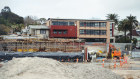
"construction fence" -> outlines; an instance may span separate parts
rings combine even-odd
[[[55,52],[59,51],[68,52],[81,52],[83,48],[84,43],[80,42],[73,41],[63,40],[4,40],[0,41],[0,51],[4,51],[13,52],[13,51],[16,52],[14,51],[19,52]]]

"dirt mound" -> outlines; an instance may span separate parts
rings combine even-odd
[[[121,79],[121,77],[111,72],[110,70],[99,67],[91,63],[89,64],[83,64],[81,63],[77,64],[65,65],[55,60],[46,58],[41,58],[35,57],[33,58],[15,58],[7,63],[3,64],[3,67],[0,68],[0,79]]]

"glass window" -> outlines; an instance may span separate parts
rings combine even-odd
[[[80,30],[80,34],[85,34],[85,30]]]
[[[57,33],[62,34],[62,32],[60,31]]]
[[[90,27],[90,23],[88,21],[86,24],[87,27]]]
[[[91,30],[90,34],[91,32],[91,35],[94,35],[95,31],[94,33],[94,30]]]
[[[67,31],[63,31],[63,34],[67,34]]]
[[[57,31],[53,31],[53,34],[57,34]]]
[[[106,30],[100,30],[100,35],[106,35]]]
[[[86,34],[89,35],[90,35],[90,30],[86,30]]]
[[[52,25],[58,25],[58,21],[52,21]]]
[[[95,22],[95,27],[99,27],[99,22]]]
[[[74,26],[74,22],[69,22],[70,27],[71,26]]]
[[[80,22],[80,25],[81,27],[84,26],[84,22]]]
[[[84,29],[80,30],[80,34],[95,35],[106,35],[106,30],[89,30],[91,29],[83,30]]]
[[[60,21],[52,21],[52,25],[57,25],[70,26],[74,26],[76,24],[74,22],[70,22]]]
[[[100,25],[100,27],[106,27],[106,23],[105,22],[101,22]]]
[[[94,24],[94,22],[90,22],[90,26],[92,27],[96,26]]]
[[[110,23],[110,29],[112,29],[113,23]]]
[[[99,31],[100,30],[95,30],[95,33],[93,34],[98,35],[100,34]]]
[[[40,30],[40,34],[46,34],[46,30],[42,29]]]

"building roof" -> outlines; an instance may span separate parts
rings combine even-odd
[[[100,20],[88,19],[68,19],[56,18],[48,18],[48,20],[71,20],[78,21],[76,20],[87,21],[106,21],[115,22],[112,20]]]
[[[33,29],[51,29],[47,26],[43,25],[29,25],[28,28]]]
[[[27,32],[27,29],[22,29],[22,32]]]

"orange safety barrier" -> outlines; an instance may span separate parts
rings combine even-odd
[[[77,58],[76,60],[78,64],[79,59]]]
[[[68,59],[68,63],[70,60],[71,59]]]
[[[125,58],[124,56],[123,63],[124,65],[125,63]]]
[[[63,59],[60,61],[65,61]]]
[[[116,68],[116,58],[114,58],[114,68]]]
[[[104,67],[104,57],[103,60],[102,67]]]
[[[128,57],[125,57],[125,63],[127,63]]]
[[[121,60],[121,56],[120,58],[120,66],[124,65],[123,64]]]

